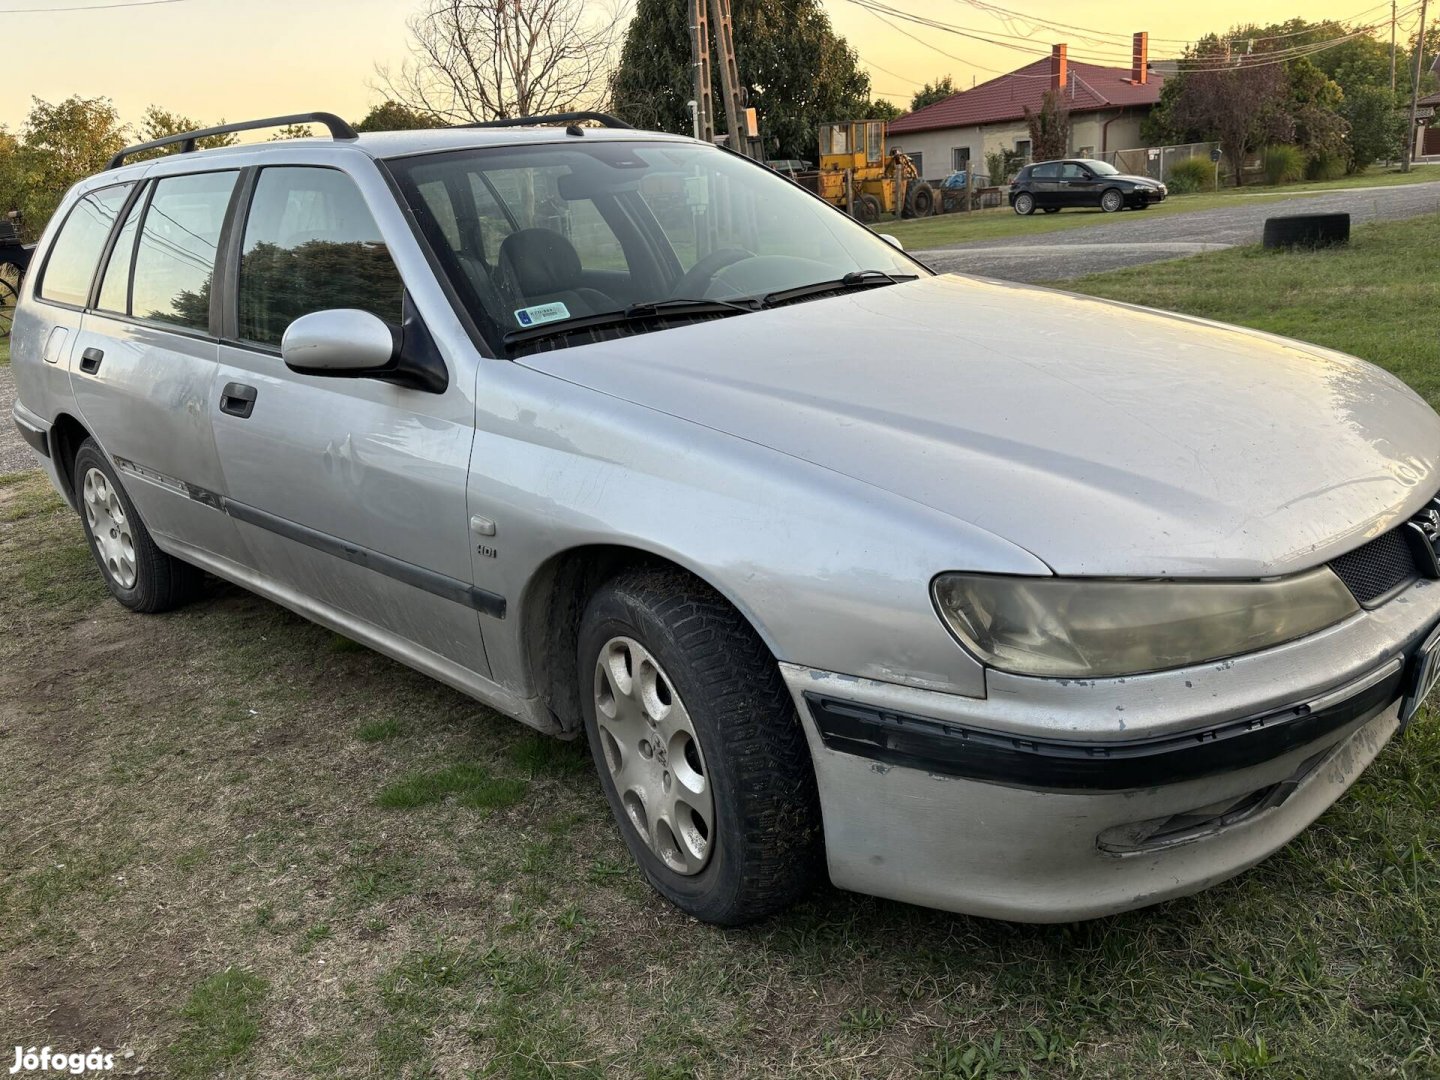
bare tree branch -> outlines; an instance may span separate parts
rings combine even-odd
[[[426,6],[407,22],[412,38],[409,57],[396,72],[379,66],[377,87],[393,100],[458,123],[603,107],[624,24],[623,7],[601,5],[580,0],[427,0]]]

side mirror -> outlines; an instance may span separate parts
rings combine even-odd
[[[319,375],[345,375],[376,371],[390,367],[399,355],[399,334],[373,313],[355,309],[330,309],[303,315],[290,324],[282,337],[281,354],[286,365],[297,372]]]
[[[887,242],[896,248],[903,251],[903,245],[901,241],[891,234],[877,234],[881,239]]]

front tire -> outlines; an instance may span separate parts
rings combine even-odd
[[[1013,204],[1013,208],[1017,214],[1024,216],[1028,216],[1034,213],[1035,207],[1035,202],[1033,196],[1027,193],[1021,193],[1016,196]]]
[[[819,874],[823,847],[815,781],[804,732],[773,657],[753,629],[724,599],[682,571],[661,568],[627,572],[601,587],[588,603],[579,632],[578,667],[586,732],[603,788],[629,850],[654,888],[680,909],[702,921],[728,927],[751,922],[783,909],[809,889]]]
[[[111,594],[125,607],[144,614],[167,611],[188,602],[198,593],[203,578],[200,570],[159,550],[140,516],[115,474],[115,470],[93,439],[86,439],[77,451],[71,472],[87,542]]]
[[[1103,212],[1114,213],[1123,209],[1125,200],[1123,195],[1118,189],[1112,188],[1107,190],[1102,194],[1100,205]]]

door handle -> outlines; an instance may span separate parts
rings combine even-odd
[[[83,351],[79,366],[82,372],[88,374],[94,374],[98,372],[104,353],[100,348],[89,347]]]
[[[255,387],[235,382],[227,383],[222,392],[219,408],[222,412],[241,418],[247,418],[251,415],[258,392]]]

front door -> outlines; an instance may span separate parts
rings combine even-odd
[[[219,236],[238,173],[230,170],[168,176],[149,183],[132,199],[100,275],[98,292],[82,319],[70,356],[72,389],[84,422],[110,457],[149,530],[158,537],[182,542],[235,562],[244,550],[234,524],[219,508],[224,489],[207,403],[217,364],[218,344],[209,327],[210,293]]]
[[[468,598],[473,575],[465,489],[474,430],[471,396],[453,377],[444,393],[433,393],[366,378],[303,375],[287,369],[278,352],[284,332],[294,318],[318,310],[358,307],[397,326],[406,313],[405,288],[358,185],[335,167],[277,166],[258,170],[245,211],[235,224],[241,238],[233,292],[236,296],[208,403],[226,479],[230,512],[238,521],[254,569],[274,584],[344,612],[396,638],[400,650],[415,646],[482,675],[490,673],[482,642],[480,608]]]
[[[1059,195],[1059,205],[1067,207],[1098,206],[1101,191],[1098,178],[1090,170],[1075,162],[1067,162],[1062,165],[1058,187]]]

